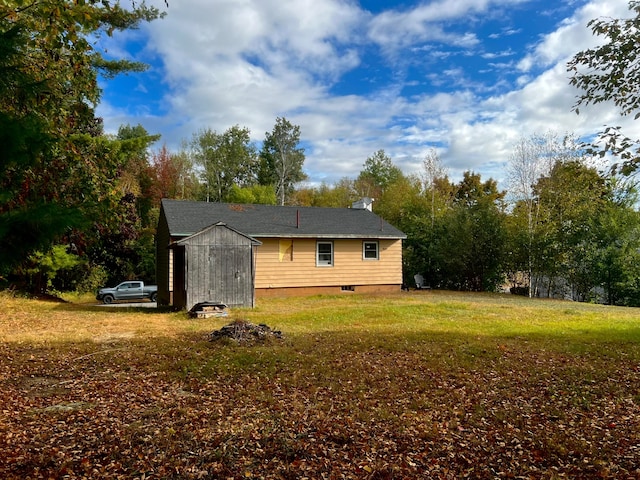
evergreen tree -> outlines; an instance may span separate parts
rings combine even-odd
[[[113,143],[99,137],[102,132],[100,120],[95,117],[94,108],[101,96],[97,81],[99,73],[109,76],[125,71],[139,71],[143,66],[134,62],[106,60],[96,48],[94,41],[96,37],[135,27],[142,21],[152,20],[161,16],[157,10],[142,4],[127,10],[115,2],[70,2],[56,0],[29,4],[15,1],[4,2],[0,9],[0,143],[0,276],[36,251],[46,251],[59,239],[88,224],[98,213],[104,200],[110,195],[112,183],[120,167]]]

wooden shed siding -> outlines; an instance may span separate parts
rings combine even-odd
[[[199,302],[206,301],[220,302],[230,305],[251,305],[251,288],[246,288],[244,283],[251,274],[251,246],[225,245],[191,245],[187,247],[187,302],[188,308]]]
[[[171,273],[170,253],[168,247],[170,241],[169,230],[165,216],[161,213],[156,236],[156,283],[158,287],[158,303],[161,305],[169,305],[171,302],[170,290],[172,290],[171,285]]]
[[[207,301],[220,302],[232,306],[254,306],[252,251],[252,243],[250,239],[223,226],[209,229],[185,241],[186,255],[186,308],[190,309],[195,304]]]
[[[402,285],[402,240],[379,240],[379,260],[363,260],[363,239],[333,239],[334,262],[333,266],[316,266],[316,239],[293,239],[293,260],[280,261],[280,239],[259,238],[263,244],[257,248],[256,273],[256,288],[273,288],[354,285],[370,284],[375,285]]]

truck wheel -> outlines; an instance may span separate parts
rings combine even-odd
[[[111,304],[114,300],[114,299],[113,295],[105,295],[103,299],[104,304]]]
[[[150,297],[151,302],[157,302],[157,293],[152,293]]]

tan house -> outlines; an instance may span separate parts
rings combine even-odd
[[[158,301],[160,305],[173,305],[179,308],[189,308],[193,302],[184,298],[201,299],[209,295],[206,300],[234,305],[253,306],[253,300],[238,300],[233,292],[246,292],[248,287],[254,291],[252,298],[268,295],[290,295],[351,292],[386,292],[400,290],[402,283],[402,241],[405,235],[371,211],[368,198],[356,203],[350,208],[331,208],[230,204],[170,200],[164,199],[162,203],[157,232],[157,267]],[[225,254],[228,248],[236,253]]]

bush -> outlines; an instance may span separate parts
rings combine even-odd
[[[105,268],[101,266],[97,266],[89,269],[86,276],[78,283],[77,288],[78,293],[89,293],[94,292],[100,288],[105,286],[108,278],[108,274]]]

